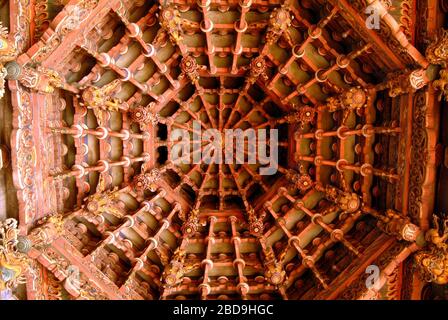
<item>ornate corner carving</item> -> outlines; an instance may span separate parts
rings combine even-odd
[[[434,215],[434,227],[426,232],[425,239],[429,242],[428,247],[420,251],[415,254],[415,261],[422,277],[426,282],[433,282],[440,285],[444,285],[448,284],[448,246],[447,242],[448,238],[448,219],[443,219],[443,227],[442,224],[442,219],[441,219]]]
[[[28,259],[26,255],[31,246],[30,241],[25,237],[19,236],[18,223],[15,219],[10,218],[0,222],[0,292],[4,292],[5,290],[10,291],[19,285],[25,282],[25,271],[28,267],[29,263]]]

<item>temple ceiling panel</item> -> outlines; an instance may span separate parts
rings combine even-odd
[[[9,16],[0,29],[0,96],[1,118],[0,161],[0,221],[0,291],[5,298],[30,299],[263,299],[397,299],[419,296],[427,281],[441,286],[448,283],[447,217],[433,213],[436,203],[437,166],[441,163],[439,150],[440,110],[447,93],[447,32],[442,29],[443,15],[434,12],[438,1],[413,1],[209,0],[136,1],[126,0],[36,1],[12,0],[0,13]],[[376,285],[366,286],[369,267],[379,268]],[[14,194],[2,191],[14,185]]]

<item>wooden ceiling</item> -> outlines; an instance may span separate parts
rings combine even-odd
[[[363,279],[368,264],[388,265],[406,246],[397,240],[420,241],[419,219],[409,214],[411,167],[407,145],[411,143],[412,111],[407,108],[417,88],[405,84],[410,75],[418,74],[426,86],[429,62],[416,47],[417,30],[415,18],[407,16],[404,1],[215,0],[168,0],[164,2],[119,0],[82,0],[50,4],[48,23],[38,24],[31,46],[16,59],[22,70],[38,70],[40,90],[32,96],[36,145],[35,156],[41,160],[35,167],[38,178],[29,189],[38,190],[36,204],[20,221],[35,242],[42,227],[55,244],[33,248],[29,254],[46,270],[52,267],[55,257],[62,257],[53,281],[62,284],[60,290],[69,298],[153,299],[310,299],[359,298],[366,290],[349,293],[346,289]],[[183,129],[193,136],[195,121],[203,130],[214,129],[222,135],[226,129],[278,129],[278,172],[268,176],[260,175],[261,159],[252,164],[179,164],[173,161],[173,142]],[[382,10],[381,30],[368,29],[364,8],[371,3]],[[85,291],[68,286],[65,265],[78,266]],[[415,226],[415,233],[408,237],[393,232],[390,221]],[[21,77],[19,86],[32,79]]]

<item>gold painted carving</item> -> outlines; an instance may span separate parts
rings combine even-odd
[[[112,215],[119,219],[121,219],[124,215],[124,213],[120,206],[119,201],[120,193],[118,190],[118,186],[112,190],[102,191],[104,192],[98,192],[90,196],[85,199],[85,208],[91,213],[98,216],[107,213]]]
[[[250,208],[248,211],[249,230],[252,235],[259,237],[263,235],[264,229],[264,225],[263,220],[264,220],[266,216],[266,212],[262,211],[260,215],[257,218],[257,216],[254,209]]]
[[[82,94],[82,98],[86,106],[94,111],[94,113],[97,118],[99,126],[103,126],[106,125],[107,115],[107,111],[118,111],[121,109],[128,109],[126,104],[119,99],[111,97],[117,90],[122,80],[117,79],[100,88],[93,86],[91,86],[85,89]]]
[[[439,79],[435,80],[433,83],[434,87],[440,91],[438,98],[440,102],[444,97],[446,101],[448,98],[448,69],[441,69],[439,75],[440,75]]]
[[[283,284],[286,279],[286,272],[283,267],[283,263],[282,262],[286,254],[286,250],[282,251],[280,255],[278,261],[276,258],[274,252],[271,247],[267,247],[262,249],[265,256],[265,277],[269,283],[275,286],[279,286]]]
[[[198,231],[199,227],[199,210],[197,209],[193,209],[188,217],[187,221],[183,224],[182,229],[182,233],[186,236],[191,236],[195,234]]]
[[[271,45],[277,42],[285,31],[288,29],[291,24],[292,20],[290,12],[290,8],[288,4],[284,3],[281,7],[277,8],[271,13],[269,21],[268,29],[266,35],[266,44]]]
[[[172,257],[169,265],[167,265],[163,273],[162,277],[164,280],[166,287],[172,287],[180,283],[181,283],[182,279],[184,275],[191,271],[200,267],[200,263],[190,263],[186,262],[186,250],[180,247],[178,247],[174,253]]]
[[[428,61],[432,64],[437,64],[441,65],[445,68],[447,66],[448,54],[448,30],[441,29],[436,37],[435,41],[428,46],[426,50],[426,57]]]
[[[448,236],[448,219],[443,220],[443,228],[441,225],[441,219],[434,215],[434,228],[427,231],[425,237],[429,244],[428,248],[417,253],[416,252],[415,258],[417,266],[425,280],[429,282],[433,282],[440,285],[444,285],[448,284],[448,246],[447,242]]]
[[[24,240],[19,238],[18,222],[14,219],[8,219],[0,222],[0,291],[9,289],[9,291],[25,281],[24,272],[28,265],[27,257],[24,253],[29,249],[29,243],[24,242]]]

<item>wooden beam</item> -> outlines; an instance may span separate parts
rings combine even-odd
[[[80,41],[83,41],[88,32],[94,28],[96,24],[110,12],[111,8],[119,5],[120,0],[100,0],[96,6],[91,8],[89,12],[84,16],[76,17],[80,10],[79,5],[85,1],[71,0],[58,15],[54,18],[49,27],[43,35],[40,41],[35,44],[25,53],[18,58],[18,62],[24,64],[29,62],[34,63],[40,63],[45,67],[57,71],[63,66],[63,62],[67,55],[73,51]],[[73,25],[74,23],[79,25]]]
[[[63,256],[73,265],[77,266],[80,272],[84,274],[85,276],[94,286],[99,288],[101,292],[108,296],[112,300],[121,300],[126,299],[119,293],[119,288],[106,276],[96,267],[90,259],[85,257],[63,237],[59,237],[59,238],[52,242],[51,246],[58,252]]]
[[[329,286],[329,289],[321,292],[314,298],[318,300],[330,300],[335,299],[348,287],[356,280],[360,278],[368,266],[372,264],[378,257],[395,243],[396,239],[385,234],[381,234],[363,253],[361,257],[356,259],[338,276],[333,280]]]
[[[345,0],[328,0],[333,6],[337,6],[341,9],[339,13],[364,40],[373,44],[372,48],[378,53],[378,57],[392,70],[400,69],[404,69],[405,65],[401,59],[397,55],[381,38],[375,31],[368,28],[366,24],[366,20]]]

